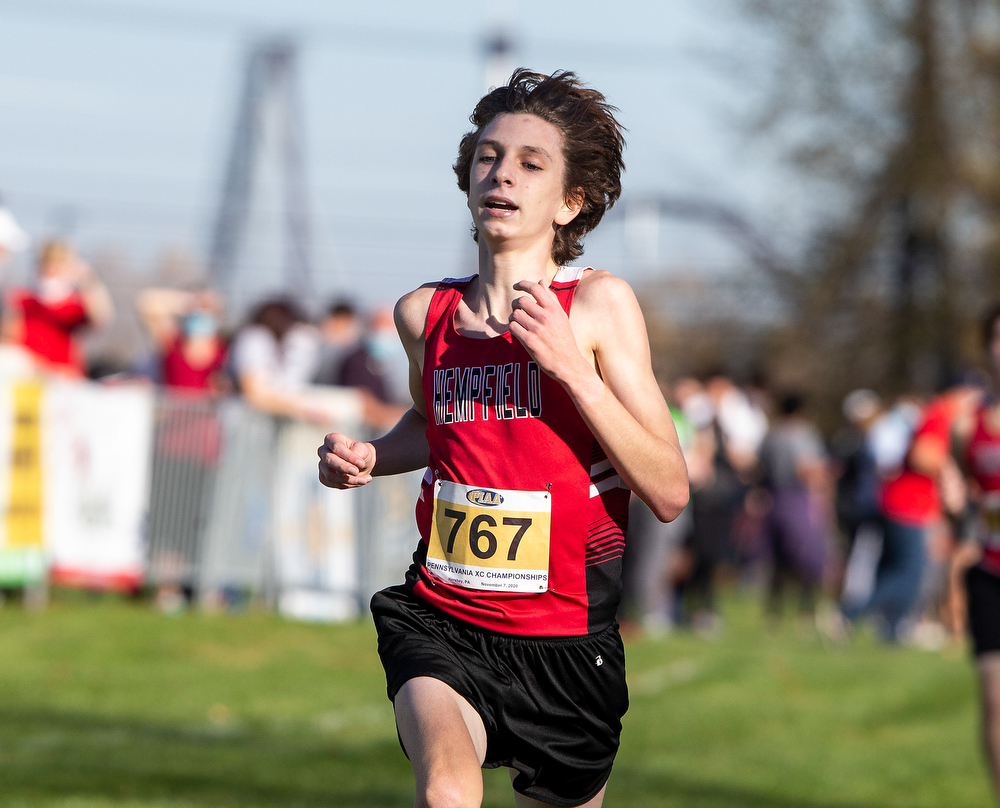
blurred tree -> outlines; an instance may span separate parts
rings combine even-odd
[[[819,220],[799,261],[809,282],[786,331],[776,334],[771,362],[801,376],[790,381],[831,397],[861,384],[893,391],[930,389],[950,369],[979,355],[972,337],[975,321],[987,303],[1000,293],[1000,0],[743,0],[748,12],[770,31],[778,56],[767,94],[769,100],[755,120],[755,130],[776,140],[826,201],[815,207]]]

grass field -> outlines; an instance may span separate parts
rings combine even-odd
[[[411,774],[398,746],[371,625],[322,626],[295,624],[267,614],[162,617],[143,604],[64,595],[40,615],[9,607],[0,610],[0,806],[79,808],[130,806],[147,808],[294,807],[376,808],[412,805]],[[683,635],[627,643],[631,700],[622,746],[604,805],[632,808],[986,808],[992,804],[976,741],[975,685],[971,665],[961,649],[940,653],[881,648],[863,637],[847,648],[830,649],[793,629],[766,633],[754,605],[735,596],[727,601],[725,634],[711,642]],[[511,806],[506,773],[486,772],[486,806]]]

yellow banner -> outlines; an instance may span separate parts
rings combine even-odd
[[[5,516],[6,544],[7,548],[43,548],[42,514],[43,499],[42,494],[41,431],[40,421],[43,386],[36,382],[24,382],[13,385],[13,425],[11,445],[8,508]]]

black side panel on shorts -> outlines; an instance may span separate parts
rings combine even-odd
[[[588,599],[588,634],[601,631],[613,622],[622,596],[622,560],[625,544],[624,528],[617,520],[606,517],[589,525],[585,558],[586,583]]]

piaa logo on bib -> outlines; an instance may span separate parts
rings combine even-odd
[[[503,503],[503,496],[498,492],[485,489],[474,489],[466,493],[467,499],[474,504],[482,506],[497,506]]]

